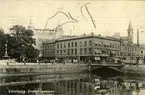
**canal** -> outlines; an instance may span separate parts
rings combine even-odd
[[[38,75],[18,76],[6,76],[0,77],[0,95],[144,95],[145,91],[145,78],[134,76],[128,76],[123,75],[121,76],[107,77],[109,76],[101,77],[103,76],[100,77],[96,75],[88,73],[79,73],[75,74],[71,73],[73,74],[62,74],[42,75]]]

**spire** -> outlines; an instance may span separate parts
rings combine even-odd
[[[127,30],[128,32],[128,40],[129,44],[133,44],[133,29],[131,21],[131,19]]]
[[[133,25],[132,27],[131,19],[128,27],[128,30],[133,30]]]
[[[28,24],[28,29],[33,29],[33,25],[31,16],[30,15],[29,26]]]

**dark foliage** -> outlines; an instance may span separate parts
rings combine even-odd
[[[35,39],[33,38],[34,32],[31,30],[27,29],[24,27],[20,25],[15,25],[11,28],[10,29],[11,33],[9,34],[4,34],[4,33],[0,31],[0,48],[1,52],[0,55],[1,53],[0,57],[2,57],[4,55],[5,45],[4,45],[7,39],[8,43],[8,53],[10,57],[11,55],[11,58],[15,58],[19,60],[20,60],[20,59],[22,56],[26,58],[26,59],[33,58],[37,58],[38,54],[38,50],[34,48],[35,43]]]

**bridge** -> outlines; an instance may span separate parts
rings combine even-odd
[[[105,76],[112,77],[118,75],[124,74],[123,73],[123,68],[121,64],[117,64],[111,63],[113,64],[92,64],[89,66],[90,72],[94,74],[102,77],[107,77]]]
[[[118,59],[119,60],[114,60],[114,58],[113,57],[103,56],[102,56],[100,61],[101,62],[97,63],[98,62],[90,64],[89,66],[89,70],[93,73],[100,72],[101,74],[104,73],[109,73],[107,74],[111,73],[115,73],[116,72],[121,73],[123,69],[122,61]]]
[[[120,72],[122,71],[122,65],[120,64],[92,64],[90,65],[91,67],[90,66],[91,71],[94,70],[105,67],[109,69],[110,69]]]

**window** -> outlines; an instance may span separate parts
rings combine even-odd
[[[70,49],[68,49],[68,55],[70,55]]]
[[[92,54],[92,48],[89,48],[89,54]]]
[[[77,49],[75,49],[75,55],[77,55]]]
[[[110,47],[111,49],[112,45],[110,42]]]
[[[82,55],[82,48],[80,48],[80,55]]]
[[[59,49],[59,44],[57,44],[57,49]]]
[[[125,50],[127,50],[127,47],[125,47]]]
[[[112,46],[114,49],[114,44]]]
[[[60,50],[60,55],[62,55],[62,50]]]
[[[68,47],[70,47],[70,43],[68,43]]]
[[[66,50],[63,50],[64,54],[66,53]]]
[[[90,39],[89,41],[89,45],[92,45],[92,41]]]
[[[80,47],[82,47],[82,42],[80,40]]]
[[[64,42],[64,48],[66,48],[66,44]]]
[[[87,48],[84,48],[84,54],[87,54]]]
[[[59,55],[59,50],[57,50],[57,54]]]
[[[73,56],[73,49],[71,49],[71,53]]]
[[[61,44],[60,48],[62,48],[62,44]]]
[[[104,50],[103,49],[102,54],[106,54],[108,53]]]
[[[75,47],[77,47],[77,42],[75,42]]]
[[[73,41],[71,44],[72,48],[73,46]]]
[[[52,48],[51,44],[48,48],[50,47],[50,50]]]
[[[85,41],[84,44],[84,46],[87,46],[87,41]]]

